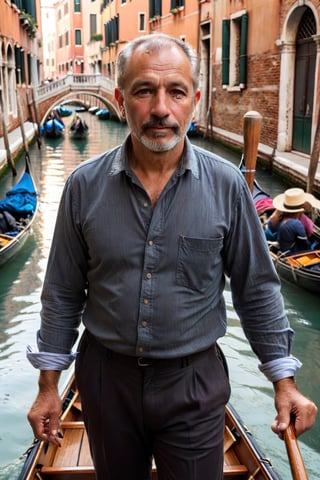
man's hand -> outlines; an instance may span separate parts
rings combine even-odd
[[[311,429],[315,421],[318,410],[317,406],[309,399],[302,394],[298,389],[293,378],[285,378],[274,383],[275,397],[275,406],[278,413],[271,427],[274,432],[282,439],[283,439],[284,432],[292,421],[294,426],[296,435],[298,436],[310,429]]]
[[[39,382],[39,392],[27,416],[33,430],[35,437],[39,439],[39,440],[48,441],[56,445],[61,446],[61,439],[60,422],[59,418],[61,413],[61,401],[57,386],[60,373],[58,372],[49,371],[45,372],[41,372]]]

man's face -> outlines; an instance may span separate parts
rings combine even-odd
[[[129,62],[125,80],[125,88],[120,92],[117,88],[115,93],[120,109],[124,111],[130,129],[133,135],[133,141],[137,140],[152,152],[163,152],[171,150],[178,144],[183,141],[196,106],[200,97],[200,92],[194,92],[191,73],[191,65],[186,55],[176,46],[165,47],[158,51],[152,51],[142,45],[134,53]]]

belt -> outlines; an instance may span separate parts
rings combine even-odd
[[[176,369],[189,367],[187,366],[191,365],[195,365],[208,358],[209,353],[216,347],[215,346],[206,350],[189,355],[181,357],[162,359],[145,357],[141,356],[137,357],[124,355],[106,348],[105,349],[107,353],[108,358],[112,359],[124,365],[136,367],[141,368],[150,368],[150,367],[162,369],[165,368],[171,368]]]
[[[85,335],[90,343],[94,343],[98,346],[103,349],[108,359],[113,360],[119,364],[130,367],[145,368],[151,367],[156,368],[184,368],[188,366],[197,364],[209,358],[210,354],[217,355],[217,343],[208,349],[185,356],[165,359],[152,358],[141,356],[138,357],[125,355],[114,351],[104,346],[92,335],[86,330]]]

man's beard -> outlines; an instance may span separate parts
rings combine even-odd
[[[147,122],[142,125],[142,133],[139,135],[135,134],[139,141],[149,150],[155,153],[160,153],[169,151],[175,148],[178,144],[185,136],[189,127],[189,123],[188,121],[187,126],[182,132],[178,124],[170,124],[165,120],[160,118],[156,118]],[[159,127],[159,126],[173,129],[174,134],[172,138],[166,142],[162,143],[155,140],[158,138],[165,137],[167,133],[163,134],[160,132],[154,134],[153,138],[149,138],[145,133],[146,130],[150,128]],[[191,122],[191,115],[190,120]]]
[[[166,152],[171,150],[176,147],[177,144],[182,140],[183,136],[176,133],[174,135],[170,140],[165,143],[160,143],[155,140],[151,139],[142,133],[141,137],[140,135],[140,140],[143,145],[149,150],[155,153],[157,153]],[[155,136],[158,138],[162,136],[160,133],[159,135]]]

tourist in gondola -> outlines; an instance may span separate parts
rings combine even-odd
[[[312,220],[305,212],[309,211],[313,208],[320,209],[320,201],[315,198],[312,194],[306,193],[300,188],[290,188],[283,193],[276,196],[273,200],[274,211],[268,220],[265,231],[267,239],[273,241],[277,241],[281,251],[290,254],[316,247],[318,243],[317,239],[313,239],[314,225]]]

